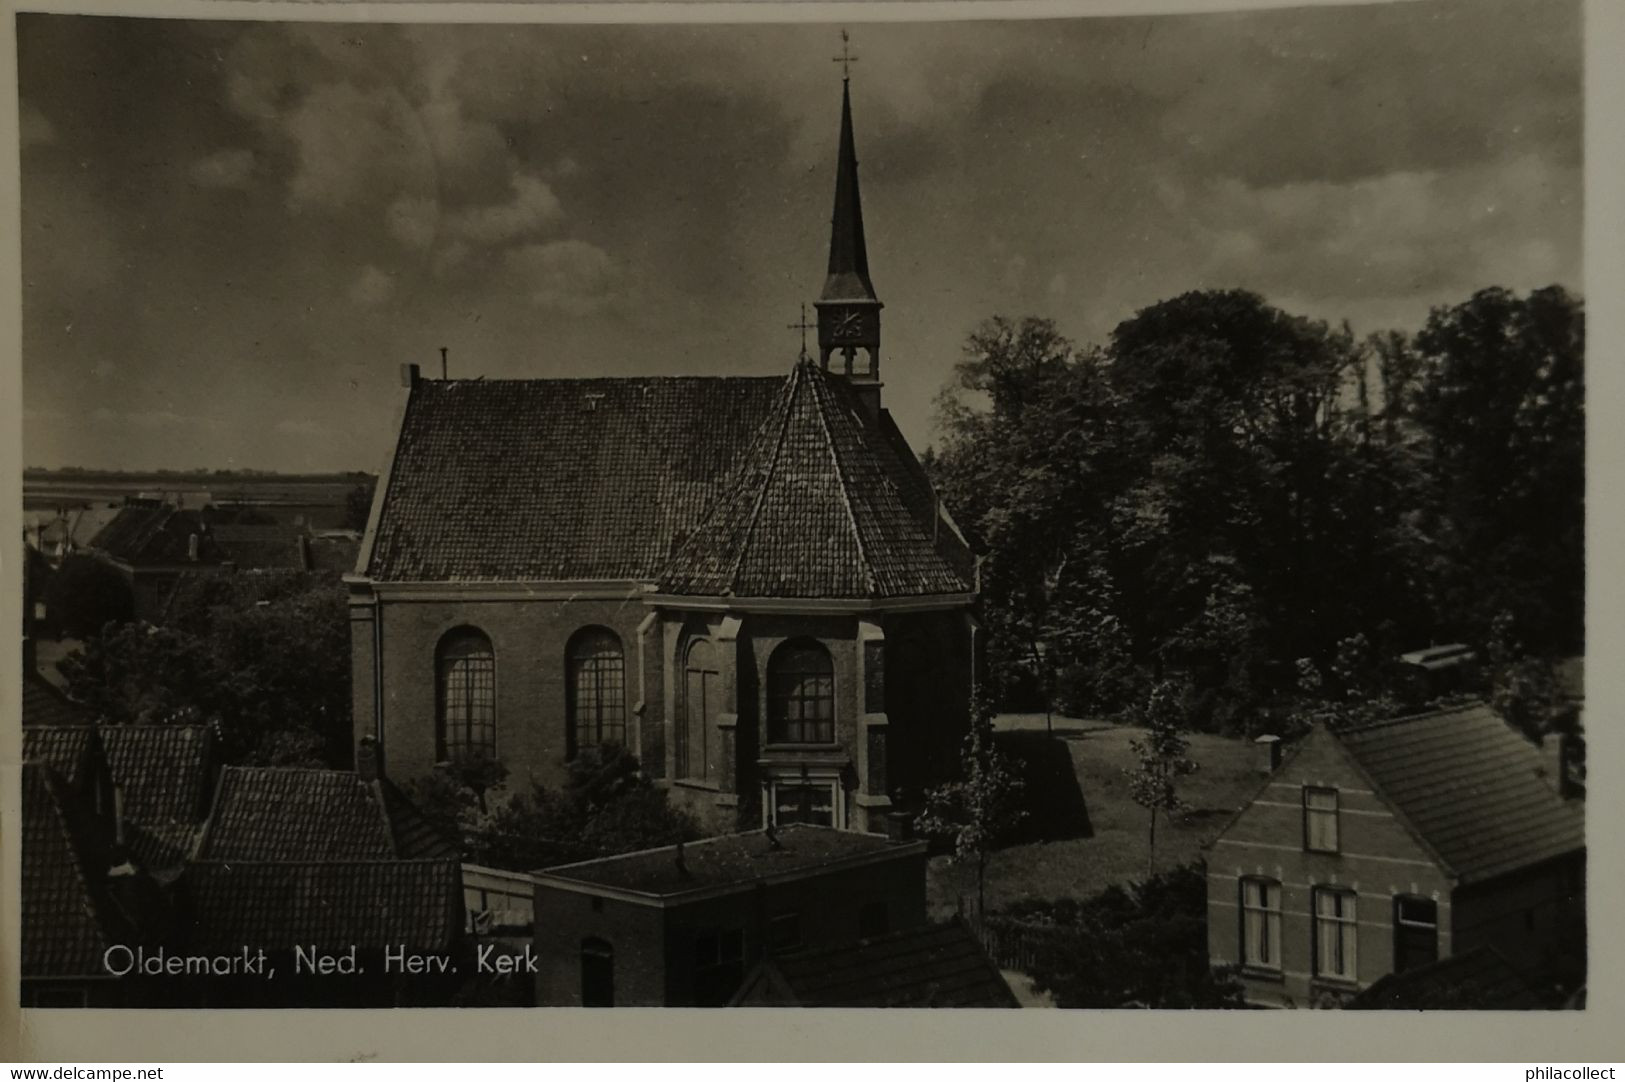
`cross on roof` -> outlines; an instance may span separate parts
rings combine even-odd
[[[807,331],[816,327],[816,323],[810,323],[807,318],[807,304],[801,303],[801,317],[798,323],[789,325],[787,329],[798,329],[801,333],[801,348],[800,357],[804,360],[809,359],[807,348]]]
[[[840,62],[843,66],[843,80],[849,80],[850,74],[849,65],[853,62],[857,62],[860,58],[849,53],[849,36],[847,31],[844,27],[841,31],[842,49],[842,56],[832,58],[832,62]]]

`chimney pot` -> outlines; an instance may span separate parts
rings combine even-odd
[[[1264,735],[1255,739],[1257,769],[1259,773],[1267,775],[1272,773],[1279,767],[1281,760],[1281,740],[1279,736],[1273,735]]]
[[[194,532],[188,536],[188,553],[187,557],[190,562],[197,562],[199,558],[200,538],[198,533]]]
[[[384,772],[382,751],[375,737],[368,735],[362,737],[358,743],[355,760],[355,771],[360,780],[369,783],[381,780]]]

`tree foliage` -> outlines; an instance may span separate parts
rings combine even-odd
[[[997,746],[993,737],[991,703],[980,693],[973,695],[971,704],[972,724],[963,744],[959,777],[928,791],[915,827],[924,835],[952,843],[954,862],[971,864],[975,867],[979,913],[985,900],[985,873],[989,855],[998,844],[1009,836],[1028,814],[1020,805],[1024,784],[1014,763]]]
[[[1199,765],[1187,756],[1188,743],[1181,730],[1185,722],[1182,688],[1172,681],[1160,681],[1152,688],[1140,717],[1146,728],[1145,736],[1130,741],[1130,748],[1136,759],[1136,766],[1125,770],[1131,799],[1149,812],[1148,854],[1148,875],[1155,872],[1156,827],[1159,813],[1170,815],[1186,807],[1178,792],[1178,779],[1196,771]]]
[[[1207,889],[1205,873],[1198,865],[1188,865],[1153,876],[1142,883],[1110,887],[1088,900],[1023,901],[1005,909],[1000,917],[1034,930],[1045,947],[1038,951],[1031,975],[1036,987],[1051,994],[1060,1008],[1122,1008],[1207,1009],[1242,1006],[1241,988],[1231,971],[1210,966],[1207,942]]]
[[[938,405],[942,440],[928,464],[953,515],[985,555],[982,582],[993,674],[1005,707],[1054,707],[1083,716],[1121,715],[1167,675],[1189,681],[1191,724],[1223,732],[1278,728],[1299,697],[1299,660],[1325,675],[1325,693],[1341,703],[1348,694],[1336,672],[1341,645],[1358,640],[1379,660],[1437,642],[1461,641],[1485,651],[1498,612],[1513,613],[1527,657],[1544,658],[1580,650],[1583,607],[1583,312],[1580,302],[1556,287],[1521,296],[1493,288],[1433,312],[1418,333],[1387,331],[1358,340],[1347,328],[1293,316],[1242,290],[1193,292],[1150,306],[1118,326],[1103,347],[1077,346],[1047,320],[993,318],[975,331]]]
[[[351,701],[347,611],[343,587],[327,577],[293,572],[261,572],[250,575],[221,572],[187,576],[176,588],[164,626],[136,623],[109,626],[60,664],[73,695],[115,723],[205,723],[217,726],[226,761],[275,765],[347,766],[350,761]]]
[[[637,758],[617,744],[585,749],[569,764],[566,784],[557,790],[535,784],[511,791],[491,777],[507,775],[503,768],[474,777],[460,770],[440,770],[405,787],[414,801],[447,836],[460,838],[467,858],[486,864],[520,871],[694,840],[700,836],[699,826],[687,813],[669,803],[666,794],[642,774]]]

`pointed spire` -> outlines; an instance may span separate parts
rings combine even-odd
[[[821,295],[821,300],[877,300],[870,278],[864,235],[851,111],[849,78],[843,78],[843,97],[835,197],[827,280]]]

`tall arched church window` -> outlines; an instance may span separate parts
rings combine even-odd
[[[715,648],[709,640],[697,637],[689,646],[685,660],[683,700],[676,737],[676,777],[707,781],[714,780],[716,749],[715,725],[721,705],[721,678]]]
[[[809,640],[793,640],[780,646],[770,657],[767,674],[769,741],[776,743],[830,744],[835,742],[834,719],[834,677],[832,660],[827,649],[819,643]]]
[[[438,756],[442,761],[496,756],[495,656],[490,639],[477,628],[461,627],[448,632],[441,640],[437,650],[437,734]]]
[[[624,655],[619,637],[605,628],[588,628],[578,633],[571,641],[568,653],[569,687],[569,721],[572,752],[602,744],[624,744],[626,719],[625,676]]]

